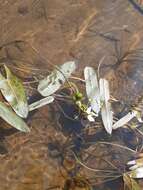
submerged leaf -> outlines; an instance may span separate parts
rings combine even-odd
[[[132,170],[136,169],[140,167],[143,167],[143,158],[137,158],[139,159],[129,161],[127,164],[127,165],[131,166],[129,165],[133,165],[128,169]]]
[[[99,83],[100,89],[100,96],[102,104],[101,111],[102,120],[105,128],[108,133],[111,134],[112,132],[113,116],[113,114],[111,110],[111,105],[109,101],[110,98],[109,85],[108,81],[105,79],[100,79]]]
[[[28,114],[28,106],[27,99],[23,85],[21,80],[11,73],[11,72],[7,66],[4,66],[6,73],[6,79],[0,72],[0,89],[2,93],[5,98],[9,103],[15,112],[21,117],[26,118]]]
[[[92,110],[96,113],[99,113],[100,109],[100,94],[98,82],[97,75],[95,71],[92,67],[85,67],[84,71],[84,75],[86,84],[86,90],[87,96],[90,102]]]
[[[125,125],[126,124],[132,119],[136,116],[136,111],[131,111],[133,112],[130,112],[120,119],[113,125],[113,129],[116,129]]]
[[[10,107],[5,104],[1,102],[0,103],[0,117],[3,119],[12,126],[21,131],[26,132],[30,132],[30,130],[25,122],[17,115],[15,113]]]
[[[29,111],[32,111],[43,106],[48,104],[54,101],[54,97],[52,96],[47,96],[49,97],[44,98],[29,105]]]
[[[49,96],[56,92],[61,86],[62,85],[65,83],[66,79],[70,77],[73,71],[74,72],[76,68],[76,65],[74,61],[69,61],[58,67],[58,69],[56,69],[48,76],[39,82],[38,89],[39,93],[44,96]]]

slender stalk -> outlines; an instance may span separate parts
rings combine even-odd
[[[80,161],[80,160],[73,151],[72,151],[75,158],[78,163],[85,168],[89,170],[94,172],[98,172],[111,173],[117,173],[117,172],[110,170],[106,170],[96,169],[89,167]]]
[[[96,142],[100,144],[105,144],[115,146],[120,148],[125,149],[134,153],[136,153],[138,152],[128,147],[126,147],[122,145],[117,144],[108,142]]]

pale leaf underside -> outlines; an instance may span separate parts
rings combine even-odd
[[[23,120],[24,119],[22,119],[17,115],[16,114],[11,108],[4,103],[0,102],[0,117],[3,119],[9,124],[15,128],[23,132],[29,132],[30,130],[27,125]]]
[[[143,167],[139,167],[133,170],[129,173],[130,177],[137,179],[143,178]]]
[[[6,79],[0,72],[0,89],[4,97],[9,103],[15,112],[21,117],[26,118],[28,114],[28,106],[27,99],[23,85],[21,80],[11,73],[11,71],[7,68],[9,67],[4,66],[6,73]]]
[[[116,129],[125,125],[132,119],[136,116],[136,112],[130,112],[116,122],[113,126],[113,129]]]
[[[44,98],[29,105],[29,111],[32,111],[46,105],[53,102],[54,101],[54,97],[52,96],[47,96],[49,97]]]
[[[107,132],[110,134],[112,133],[113,116],[113,114],[111,110],[111,105],[109,101],[110,97],[109,88],[109,84],[107,80],[105,79],[100,79],[99,83],[100,87],[100,96],[102,104],[101,111],[101,113],[103,124]]]
[[[96,113],[99,113],[100,109],[100,95],[98,81],[97,75],[95,71],[92,67],[85,67],[84,71],[84,75],[86,84],[86,90],[87,96],[90,102],[92,110]]]
[[[39,82],[38,89],[39,93],[44,96],[49,96],[53,94],[65,83],[66,79],[68,79],[75,70],[76,69],[76,65],[74,61],[69,61],[58,67],[58,69],[56,69],[48,76]]]

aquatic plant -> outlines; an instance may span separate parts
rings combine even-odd
[[[78,66],[78,63],[74,61],[69,61],[60,66],[55,66],[55,69],[51,73],[51,74],[38,81],[37,91],[44,97],[39,100],[28,105],[26,93],[22,81],[14,74],[13,74],[6,64],[1,64],[0,77],[0,88],[3,98],[7,101],[1,100],[0,105],[0,117],[12,126],[19,130],[23,132],[30,132],[30,129],[22,118],[27,118],[29,112],[39,108],[48,104],[54,103],[55,100],[66,99],[74,104],[77,109],[79,113],[74,119],[78,119],[83,117],[86,118],[89,123],[91,122],[96,124],[97,119],[104,128],[109,135],[111,135],[113,130],[122,127],[128,126],[133,129],[132,125],[127,124],[135,117],[140,122],[142,122],[141,117],[141,106],[132,106],[132,109],[124,116],[118,120],[115,119],[114,114],[112,108],[112,104],[111,100],[116,101],[113,97],[111,98],[109,87],[109,81],[104,78],[100,78],[98,74],[94,68],[87,66],[84,69],[84,79],[76,77],[71,76]],[[143,159],[141,153],[138,159],[134,160],[128,162],[127,165],[132,165],[129,169],[130,171],[121,172],[115,171],[102,171],[104,178],[108,178],[111,177],[111,180],[119,177],[123,177],[124,182],[126,187],[132,190],[136,190],[141,189],[135,179],[143,178]],[[67,183],[65,183],[64,189],[69,189],[70,189],[72,185],[77,185],[77,182],[85,184],[84,189],[92,189],[89,184],[87,180],[82,177],[75,177],[69,180],[71,185],[67,188]],[[102,170],[97,170],[89,167],[84,164],[77,155],[73,152],[76,162],[87,169],[96,172],[100,172]],[[73,82],[73,78],[75,80],[82,81],[84,88],[85,92],[81,90],[75,82]],[[61,89],[66,89],[70,90],[70,94],[66,95],[61,93]],[[120,145],[116,145],[111,143],[112,146],[118,146],[125,149],[127,148]],[[97,142],[100,143],[106,144],[106,142]],[[111,175],[116,175],[113,179]],[[142,106],[142,99],[140,104]],[[137,125],[133,128],[136,129]],[[126,149],[131,150],[129,148]]]

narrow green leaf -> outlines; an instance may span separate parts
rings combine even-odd
[[[24,132],[29,132],[30,130],[25,122],[17,115],[15,113],[11,108],[4,103],[0,102],[0,117],[3,119],[12,126],[17,129]]]
[[[45,98],[44,98],[29,105],[29,111],[32,111],[41,107],[48,104],[53,102],[54,101],[54,97],[53,96],[49,96]]]
[[[130,175],[126,174],[123,175],[123,181],[124,179],[125,186],[127,186],[129,190],[141,190],[140,186],[139,185]]]
[[[137,182],[133,179],[131,179],[132,186],[132,190],[141,190],[141,188]]]
[[[130,188],[132,188],[131,181],[131,177],[127,174],[125,174],[127,173],[123,174],[123,180],[126,188],[127,187],[129,190],[133,190]]]
[[[110,98],[109,85],[108,81],[105,79],[100,79],[99,83],[100,87],[100,98],[102,103],[101,110],[101,114],[103,123],[105,128],[107,132],[107,133],[111,134],[112,132],[113,116],[113,114],[111,110],[111,105],[109,101]]]
[[[61,86],[62,85],[65,83],[66,79],[68,79],[75,70],[76,69],[76,65],[74,61],[69,61],[58,67],[58,69],[56,69],[48,76],[39,82],[38,89],[39,93],[44,96],[49,96],[56,92]]]
[[[11,73],[11,72],[7,66],[4,66],[6,73],[6,79],[0,72],[0,89],[2,93],[5,98],[9,103],[15,112],[21,117],[26,118],[28,114],[28,106],[27,99],[23,85],[21,80]]]
[[[92,67],[85,67],[84,71],[84,75],[86,84],[86,90],[87,96],[90,102],[92,110],[96,113],[98,114],[100,110],[100,93],[99,88],[97,75],[95,71]]]

